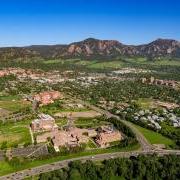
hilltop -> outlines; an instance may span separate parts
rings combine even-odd
[[[121,56],[125,56],[132,57],[136,56],[152,58],[167,57],[176,58],[180,58],[180,42],[175,40],[169,39],[158,39],[150,43],[136,46],[134,45],[127,45],[123,44],[118,41],[114,40],[102,40],[91,38],[89,38],[79,42],[74,42],[70,44],[66,45],[35,45],[23,47],[6,47],[0,48],[0,60],[13,60],[22,59],[22,60],[38,58],[41,59],[54,59],[61,58],[65,59],[68,58],[95,59],[106,59],[117,58]]]

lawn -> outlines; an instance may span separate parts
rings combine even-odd
[[[142,127],[135,125],[134,125],[145,137],[151,144],[163,144],[167,146],[167,147],[171,145],[174,145],[174,142],[170,139],[166,137],[165,137],[159,133],[153,131],[148,129],[146,129]]]
[[[92,142],[94,141],[90,139],[88,143],[87,144],[87,148],[92,148],[90,149],[94,148],[97,148],[97,146],[95,142]]]
[[[19,144],[27,144],[31,143],[31,137],[29,131],[29,127],[28,127],[30,122],[28,121],[24,121],[26,122],[9,123],[3,124],[0,125],[0,146],[1,148],[2,144],[6,142],[8,148],[11,147],[15,147]]]
[[[0,96],[0,108],[5,109],[11,111],[18,111],[23,108],[28,107],[30,106],[30,102],[25,101],[20,98],[21,97],[15,96]]]
[[[111,124],[109,122],[105,121],[99,121],[98,119],[92,118],[80,118],[75,121],[75,125],[83,128],[96,128],[102,126],[102,125],[106,125]]]
[[[61,126],[65,126],[67,123],[67,119],[65,118],[61,118],[63,119],[58,119],[56,120],[56,124],[61,127]]]

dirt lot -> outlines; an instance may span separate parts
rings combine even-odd
[[[64,117],[71,118],[93,118],[99,116],[101,116],[101,114],[95,111],[84,111],[80,112],[64,112],[56,113],[54,116],[62,118]]]
[[[155,104],[162,107],[169,109],[173,109],[179,107],[179,105],[174,103],[164,102],[159,101],[155,101]]]
[[[9,114],[9,111],[4,109],[0,108],[0,117],[3,116],[5,116]]]

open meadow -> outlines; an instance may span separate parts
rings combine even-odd
[[[7,148],[16,147],[19,145],[22,145],[31,144],[31,138],[29,130],[29,127],[30,121],[28,120],[25,121],[13,123],[0,124],[0,148],[3,149]]]

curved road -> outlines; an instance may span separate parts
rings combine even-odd
[[[136,137],[138,141],[141,146],[142,150],[147,151],[153,150],[154,148],[146,139],[142,133],[135,127],[130,122],[123,120],[120,119],[119,116],[114,115],[108,111],[104,110],[100,108],[90,104],[91,103],[85,102],[83,101],[78,99],[77,101],[77,99],[75,100],[82,104],[100,113],[105,115],[105,116],[109,118],[112,117],[116,117],[114,118],[118,119],[127,126],[132,129],[132,130],[136,136]]]
[[[175,154],[180,155],[180,151],[164,151],[166,150],[160,151],[155,151],[151,150],[153,151],[141,151],[125,152],[121,152],[111,153],[101,154],[93,156],[88,156],[76,158],[71,159],[67,160],[59,161],[54,163],[48,164],[41,166],[29,169],[24,170],[14,173],[4,176],[0,177],[0,180],[13,180],[11,179],[19,180],[23,179],[27,177],[34,176],[43,173],[52,171],[66,167],[67,167],[70,162],[78,160],[84,162],[88,160],[96,161],[100,161],[108,159],[111,159],[119,157],[124,157],[137,156],[141,154],[152,154],[156,153],[160,156],[166,155],[169,154]]]

